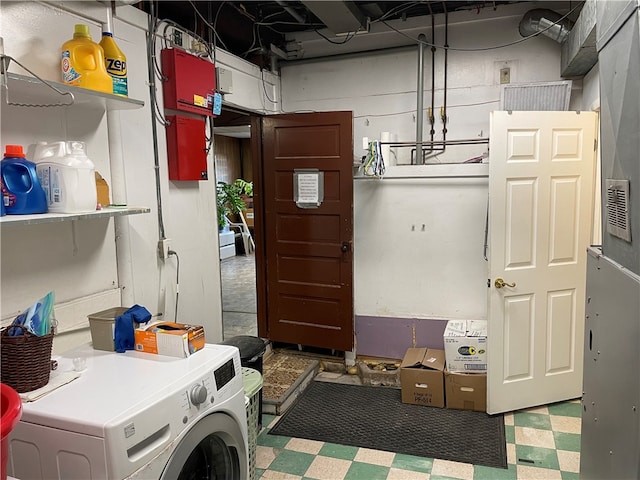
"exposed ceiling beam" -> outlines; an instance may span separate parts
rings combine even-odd
[[[333,1],[303,0],[302,3],[317,17],[324,23],[329,30],[335,34],[342,34],[366,29],[366,24],[367,20],[355,3],[347,0],[343,1]]]

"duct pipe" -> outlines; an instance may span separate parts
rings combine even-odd
[[[279,5],[288,13],[299,23],[302,24],[306,23],[304,18],[299,14],[291,7],[287,5],[285,1],[281,0],[277,0],[276,3]]]
[[[422,164],[422,158],[423,146],[422,142],[423,138],[423,108],[424,86],[424,42],[426,41],[426,37],[423,33],[418,36],[418,51],[417,86],[417,98],[416,121],[416,164]]]
[[[573,22],[565,18],[562,21],[562,16],[558,13],[548,9],[534,9],[526,12],[519,24],[519,31],[521,36],[525,37],[533,35],[537,33],[541,33],[559,43],[563,43],[565,41],[573,27]]]

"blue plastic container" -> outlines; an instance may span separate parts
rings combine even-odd
[[[47,212],[47,205],[46,196],[37,176],[35,163],[26,159],[21,145],[6,145],[4,157],[0,164],[0,174],[3,186],[2,193],[6,214],[38,214]]]

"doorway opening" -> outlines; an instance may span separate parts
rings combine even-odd
[[[227,200],[218,206],[219,225],[220,267],[222,294],[223,332],[223,340],[240,335],[258,336],[255,252],[255,236],[252,188],[254,181],[251,150],[251,141],[250,114],[228,109],[223,109],[221,115],[215,119],[214,133],[214,162],[219,201],[223,190]]]

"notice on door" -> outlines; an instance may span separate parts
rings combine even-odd
[[[294,200],[299,208],[318,208],[321,204],[323,200],[324,190],[324,173],[316,169],[296,169],[293,176],[294,186]]]

